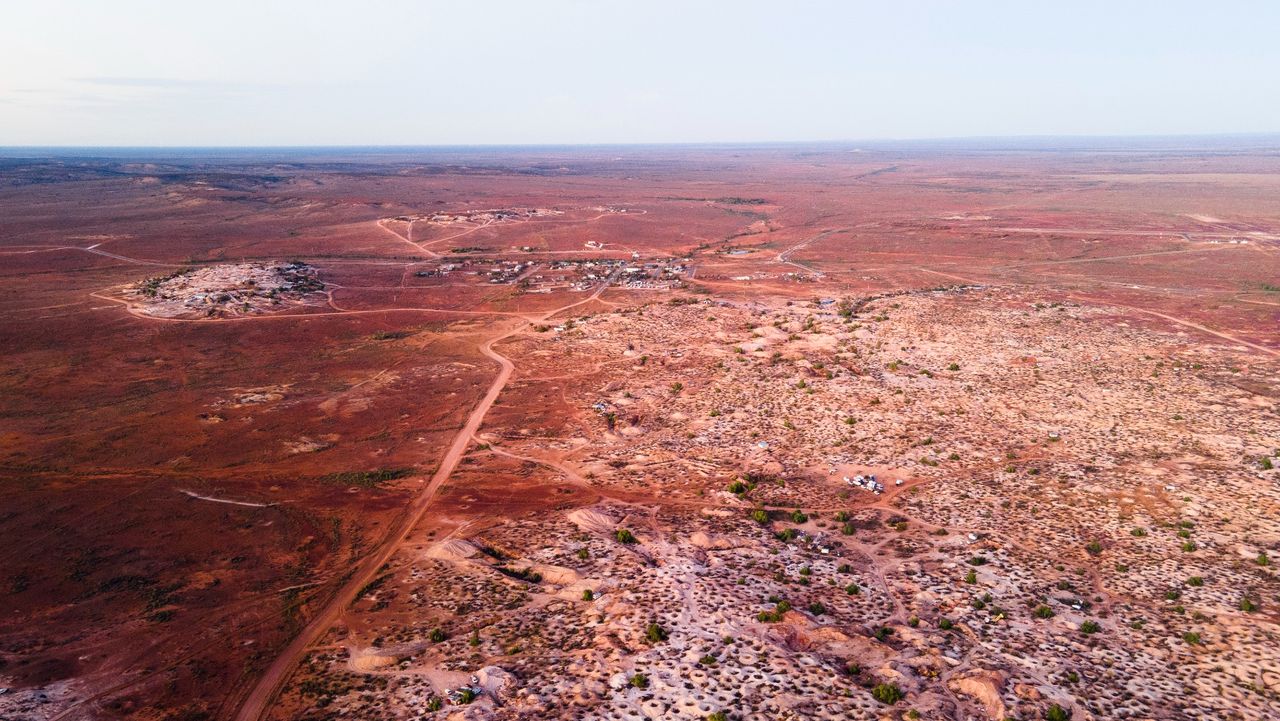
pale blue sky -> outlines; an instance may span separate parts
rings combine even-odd
[[[1280,131],[1280,2],[967,1],[903,2],[511,0],[455,0],[451,2],[280,0],[186,2],[129,0],[12,0],[0,8],[0,145],[216,145],[590,143],[786,141],[978,136],[1245,133]]]

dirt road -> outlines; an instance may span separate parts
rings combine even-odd
[[[459,430],[428,484],[414,500],[402,517],[379,546],[362,561],[349,579],[280,654],[262,676],[241,705],[236,717],[237,721],[257,721],[261,719],[309,648],[326,633],[356,599],[361,589],[375,578],[380,568],[389,561],[413,529],[422,519],[434,498],[455,469],[491,407],[508,382],[515,367],[512,361],[493,350],[494,344],[523,331],[530,323],[525,321],[483,342],[479,347],[481,353],[500,364],[500,369],[485,395],[472,411],[463,427]],[[546,320],[558,314],[597,299],[615,278],[616,272],[586,298],[545,313],[537,320]]]
[[[812,243],[836,232],[836,230],[826,230],[816,235],[803,240],[796,244],[791,246],[777,254],[775,258],[775,262],[786,264],[799,269],[807,273],[811,273],[820,278],[826,275],[822,272],[808,267],[789,259],[790,255]]]

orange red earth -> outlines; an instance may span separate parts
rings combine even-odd
[[[230,719],[289,642],[352,580],[352,571],[398,529],[500,369],[483,344],[581,300],[574,313],[649,302],[654,291],[528,293],[464,274],[425,279],[414,272],[461,259],[690,258],[695,271],[686,291],[730,298],[851,296],[960,283],[1018,284],[1129,309],[1127,320],[1217,337],[1274,356],[1280,349],[1280,155],[1253,150],[1086,152],[771,147],[368,153],[153,154],[149,157],[10,158],[0,162],[0,547],[1,674],[14,689],[41,689],[50,715],[161,718],[186,709]],[[318,268],[328,296],[323,307],[228,320],[147,318],[121,292],[129,284],[186,267],[235,261],[300,259]],[[532,478],[526,491],[498,494],[464,462],[435,502],[490,515],[567,502]],[[553,208],[563,215],[470,229],[378,221],[397,217],[502,207]],[[553,404],[502,396],[495,414],[534,412],[528,425],[560,423]]]

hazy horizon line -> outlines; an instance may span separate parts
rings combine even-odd
[[[665,141],[553,142],[397,143],[257,144],[166,144],[146,145],[110,144],[0,144],[0,151],[17,150],[212,150],[378,149],[397,150],[405,149],[550,148],[743,147],[832,146],[870,145],[895,143],[916,144],[949,143],[1075,141],[1232,140],[1263,139],[1280,139],[1280,130],[1259,132],[1165,133],[1133,134],[1036,134],[921,136],[873,138],[768,140],[709,140]]]

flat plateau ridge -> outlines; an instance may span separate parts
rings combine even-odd
[[[0,363],[1,596],[0,717],[8,719],[1125,719],[1274,718],[1280,705],[1280,415],[1280,159],[1255,150],[1107,153],[801,148],[476,151],[464,161],[420,151],[384,156],[68,158],[9,161],[1,171]]]

